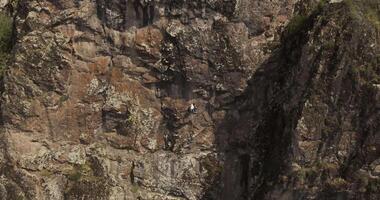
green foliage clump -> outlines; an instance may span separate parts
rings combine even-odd
[[[316,179],[319,173],[318,169],[314,166],[312,166],[308,167],[302,168],[295,174],[299,181],[303,183],[307,181],[312,181]]]
[[[367,191],[374,193],[379,193],[380,191],[380,180],[376,179],[371,179],[369,182],[368,180]]]
[[[315,7],[314,6],[312,12],[317,13],[317,12],[321,12],[323,8],[327,5],[328,5],[329,1],[330,0],[320,0]]]
[[[0,74],[2,74],[2,72],[4,69],[9,58],[9,53],[11,49],[12,43],[11,41],[12,37],[12,21],[11,17],[1,12],[0,13]]]
[[[79,181],[82,176],[82,173],[79,171],[73,171],[73,172],[69,174],[68,179],[72,181]]]
[[[67,95],[62,95],[59,100],[60,105],[64,102],[68,100],[69,98],[69,96]]]
[[[75,182],[79,181],[83,178],[85,177],[89,177],[93,176],[92,173],[92,167],[87,164],[83,164],[81,165],[75,166],[73,170],[69,173],[68,178],[70,180]]]
[[[369,63],[366,65],[352,67],[351,72],[360,84],[367,84],[365,83],[374,84],[380,84],[380,80],[379,71],[380,70],[378,65],[370,63]]]
[[[18,194],[16,197],[16,200],[25,200],[25,198],[22,194]]]
[[[53,175],[53,172],[50,171],[46,169],[44,169],[40,171],[40,175],[44,177],[49,177]]]
[[[132,185],[131,190],[132,193],[137,193],[139,190],[138,186],[136,185]]]
[[[0,13],[0,51],[5,52],[9,51],[11,47],[12,28],[12,18],[7,15],[1,12]]]
[[[106,177],[102,176],[98,176],[94,173],[97,168],[92,164],[88,163],[72,166],[64,173],[69,181],[64,191],[64,199],[106,199],[109,195],[110,189],[108,181]]]
[[[367,20],[373,24],[379,31],[380,29],[380,11],[378,10],[373,9],[369,9],[367,13],[366,11],[366,16]]]
[[[316,3],[310,6],[310,8],[303,12],[294,16],[293,17],[289,22],[286,28],[288,33],[289,34],[293,34],[297,33],[303,29],[306,25],[309,18],[316,15],[321,12],[326,5],[328,5],[328,0],[321,0]]]
[[[128,124],[132,125],[136,124],[137,120],[137,117],[135,115],[131,114],[130,114],[127,119]]]
[[[304,26],[307,20],[307,16],[301,15],[297,15],[292,18],[287,26],[287,29],[288,33],[293,34],[299,32]]]
[[[345,2],[348,7],[350,8],[351,14],[355,19],[359,19],[367,21],[371,23],[376,29],[380,30],[380,7],[379,9],[380,4],[378,0],[346,0]]]
[[[346,180],[343,179],[338,177],[339,178],[335,178],[327,181],[327,186],[334,190],[341,190],[345,188],[348,184]]]

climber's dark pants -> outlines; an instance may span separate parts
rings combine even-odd
[[[155,6],[154,2],[150,2],[149,4],[145,5],[141,4],[139,0],[134,0],[133,3],[134,9],[136,14],[136,18],[139,19],[140,19],[140,13],[139,8],[143,9],[142,10],[142,18],[143,26],[146,26],[150,24],[154,24],[153,23],[155,12]]]
[[[153,2],[149,7],[149,17],[150,15],[149,20],[149,24],[153,24],[154,17],[155,13],[155,6]]]
[[[143,7],[142,6],[138,0],[134,0],[133,3],[134,9],[136,14],[136,18],[139,19],[140,19],[140,16],[139,7]]]
[[[148,6],[144,6],[142,7],[143,11],[142,10],[143,14],[143,26],[147,26],[149,23],[149,17],[148,10]]]
[[[153,3],[151,3],[151,4],[143,6],[142,5],[143,15],[143,26],[146,26],[150,24],[153,24],[154,16],[155,12],[155,8]]]

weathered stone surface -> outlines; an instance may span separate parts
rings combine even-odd
[[[135,11],[136,1],[131,0],[35,1],[20,0],[16,1],[0,1],[0,8],[14,18],[14,45],[11,59],[2,79],[0,151],[0,199],[118,199],[175,200],[216,199],[220,200],[251,199],[379,199],[379,159],[380,154],[379,111],[380,99],[378,59],[379,51],[379,6],[376,0],[354,1],[286,0],[282,1],[262,0],[167,0],[155,1],[154,23],[143,27],[143,6],[138,7],[139,14]],[[195,114],[188,111],[190,104],[195,104],[197,108]]]

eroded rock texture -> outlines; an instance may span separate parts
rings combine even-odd
[[[150,5],[131,0],[26,0],[10,1],[0,1],[1,10],[14,18],[14,44],[12,55],[2,81],[0,157],[0,199],[43,199],[61,200],[72,199],[183,200],[212,199],[223,200],[256,199],[378,199],[380,192],[380,140],[379,131],[380,83],[379,56],[380,4],[375,0],[318,1],[314,0],[158,0]],[[147,12],[154,17],[152,23],[144,23]],[[195,114],[187,110],[192,103],[198,107]]]

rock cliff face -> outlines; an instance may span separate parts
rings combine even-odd
[[[0,151],[0,200],[26,199],[67,200],[71,199],[156,200],[183,200],[298,199],[380,199],[380,41],[380,3],[376,0],[319,1],[315,0],[158,0],[148,5],[131,0],[0,0],[0,10],[12,19],[12,46],[2,80]],[[144,19],[150,14],[154,21],[145,26]],[[198,108],[194,114],[187,109],[193,103]]]

